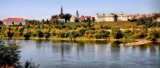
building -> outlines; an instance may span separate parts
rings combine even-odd
[[[76,17],[72,15],[71,19],[70,17],[70,22],[75,22],[76,21]]]
[[[65,22],[65,18],[63,18],[64,16],[63,11],[63,7],[61,5],[61,11],[59,15],[58,16],[58,21],[61,22]]]
[[[22,18],[8,18],[3,20],[3,25],[25,25],[26,23],[26,21]]]
[[[79,22],[79,13],[77,9],[76,14],[76,16],[72,15],[70,19],[70,22]]]
[[[119,16],[118,14],[118,21],[128,21],[129,16],[124,14],[120,14]]]
[[[129,18],[130,20],[143,18],[145,17],[149,18],[153,16],[152,14],[132,14],[134,15],[129,15]]]
[[[80,18],[80,22],[87,22],[92,20],[92,17],[90,16],[83,16],[83,14]]]
[[[77,9],[76,14],[76,18],[79,19],[79,13]]]
[[[106,14],[100,15],[97,13],[96,17],[95,15],[96,22],[104,22],[105,20],[105,15]]]
[[[101,14],[97,14],[95,17],[96,22],[101,22],[110,21],[114,21],[114,14],[108,14],[110,15],[103,14],[99,15]],[[120,15],[116,15],[118,16],[117,19],[119,21],[128,21],[128,15],[122,14],[118,14]]]
[[[105,21],[114,21],[114,15],[110,14],[111,15],[106,15],[105,17]]]

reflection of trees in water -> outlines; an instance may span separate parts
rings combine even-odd
[[[122,42],[116,41],[113,42],[112,41],[110,46],[116,48],[120,48],[120,43]]]
[[[36,48],[38,48],[38,49],[42,47],[42,40],[36,40]]]
[[[157,44],[149,43],[151,44],[146,44],[146,45],[149,49],[151,53],[151,54],[156,52],[155,45]]]
[[[147,48],[147,46],[145,45],[142,45],[138,46],[139,51],[143,53],[146,52]]]
[[[159,51],[160,53],[160,42],[157,42],[156,44]]]
[[[61,45],[61,56],[62,58],[60,59],[64,60],[64,45]]]
[[[39,49],[43,47],[44,48],[45,48],[47,43],[49,43],[49,40],[36,40],[36,48]]]
[[[85,43],[83,42],[79,43],[77,43],[77,49],[83,51],[84,51],[85,47],[84,48]]]
[[[111,42],[110,48],[111,46],[111,52],[113,53],[118,52],[119,54],[120,50],[120,42],[117,41]]]
[[[110,50],[111,54],[111,57],[115,58],[113,59],[117,61],[118,60],[120,60],[120,42],[116,41],[112,42],[111,42],[110,46],[111,52]]]
[[[148,44],[136,46],[132,46],[132,50],[134,50],[138,49],[138,51],[140,51],[142,53],[146,52],[148,49],[151,54],[152,54],[156,52],[155,45],[154,43],[150,43]]]

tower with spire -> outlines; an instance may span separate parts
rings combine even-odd
[[[76,17],[78,20],[79,16],[79,13],[77,9],[76,13]]]
[[[58,16],[58,21],[63,22],[65,22],[63,11],[63,6],[61,6],[60,14]]]
[[[60,15],[63,15],[63,6],[61,6],[61,11]]]

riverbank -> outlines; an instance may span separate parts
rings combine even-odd
[[[34,37],[26,39],[27,38],[21,37],[15,37],[11,38],[5,37],[0,39],[10,40],[8,39],[17,40],[58,40],[71,41],[105,41],[110,42],[119,41],[123,43],[120,45],[125,46],[135,46],[142,45],[150,43],[154,42],[152,41],[140,39],[122,39],[124,38],[120,39],[116,39],[110,38],[103,39],[89,38],[60,38],[56,37],[48,38],[42,38]]]
[[[138,40],[140,39],[136,40],[135,42],[127,43],[120,44],[123,46],[135,46],[144,45],[150,43],[154,42],[153,41],[145,40]]]

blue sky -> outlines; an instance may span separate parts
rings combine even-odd
[[[101,14],[103,13],[108,14],[113,13],[117,13],[117,14],[122,12],[128,14],[134,14],[141,13],[139,14],[146,13],[151,13],[160,12],[160,8],[159,10],[157,6],[159,6],[159,1],[157,0],[0,0],[0,20],[2,20],[9,17],[23,17],[27,19],[39,19],[37,20],[45,19],[50,19],[51,16],[60,13],[60,8],[62,4],[63,6],[64,13],[69,13],[73,15],[75,15],[76,10],[79,10],[80,15],[94,15],[97,13]]]

